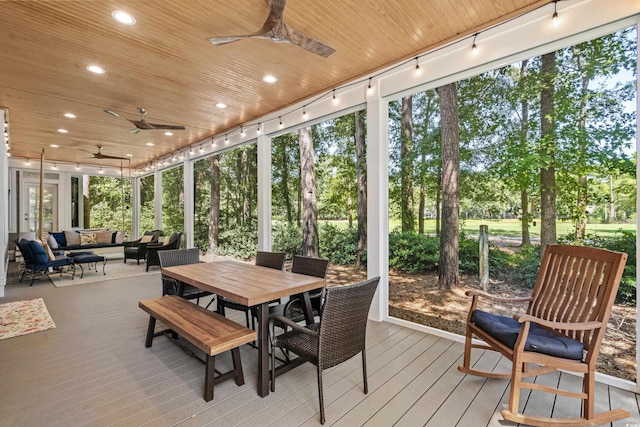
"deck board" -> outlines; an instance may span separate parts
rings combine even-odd
[[[42,297],[56,325],[55,329],[0,341],[0,426],[158,426],[309,426],[320,425],[315,366],[305,364],[277,378],[275,392],[264,398],[259,398],[256,391],[257,351],[244,345],[241,350],[246,385],[239,387],[231,380],[215,385],[215,400],[208,402],[203,401],[204,364],[164,337],[155,338],[153,348],[144,348],[148,315],[137,307],[138,300],[156,297],[162,292],[158,274],[59,288],[41,280],[30,287],[24,284],[8,284],[2,302]],[[509,400],[509,381],[489,380],[462,374],[458,371],[463,349],[460,343],[386,322],[370,322],[367,331],[367,350],[369,393],[363,394],[361,361],[358,356],[323,373],[327,425],[340,426],[510,426],[499,416]],[[577,400],[523,390],[521,402],[525,413],[559,416],[575,415],[581,411]],[[632,412],[632,418],[612,424],[616,427],[640,425],[640,407],[637,394],[598,383],[596,409],[601,411],[610,407],[622,407]],[[509,362],[491,352],[474,352],[473,361],[478,367],[502,371],[511,369]],[[557,373],[534,379],[553,384],[559,382],[578,388],[581,382],[574,375]],[[222,370],[231,369],[230,357],[225,352],[215,360]],[[243,314],[238,312],[236,320],[244,324]]]

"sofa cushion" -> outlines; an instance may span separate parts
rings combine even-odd
[[[50,236],[51,234],[57,242],[58,244],[58,246],[67,246],[67,244],[64,232],[49,232]]]
[[[140,240],[140,243],[147,243],[151,242],[154,236],[150,235],[143,235]]]
[[[47,243],[52,250],[58,249],[59,245],[58,241],[55,238],[50,232],[47,238]]]
[[[34,240],[28,242],[28,247],[31,254],[34,262],[39,265],[44,265],[48,263],[49,259],[47,253],[42,244]]]
[[[98,231],[94,233],[95,235],[95,243],[104,244],[108,244],[112,243],[113,232],[109,231]]]
[[[65,229],[64,234],[66,240],[66,244],[63,246],[77,246],[81,244],[80,237],[80,233],[74,230],[66,230]]]
[[[41,243],[42,247],[45,249],[49,261],[55,261],[56,259],[55,255],[54,254],[48,244],[49,243]]]
[[[525,351],[536,352],[553,356],[577,360],[582,360],[584,347],[581,342],[552,332],[539,326],[535,323],[531,323],[528,337],[525,346]],[[501,316],[479,310],[475,310],[472,315],[472,322],[483,330],[503,343],[513,349],[520,331],[520,323],[511,317]]]

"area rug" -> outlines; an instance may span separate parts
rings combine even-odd
[[[121,260],[108,260],[105,269],[105,274],[103,274],[102,267],[102,262],[97,265],[97,273],[93,265],[83,264],[84,274],[84,278],[80,278],[81,271],[79,266],[76,266],[76,273],[73,281],[70,274],[65,274],[61,275],[51,272],[50,277],[55,287],[65,287],[100,282],[104,282],[119,279],[143,276],[155,277],[160,275],[160,267],[152,267],[149,272],[146,272],[146,264],[142,263],[138,265],[134,262],[125,263]]]
[[[0,304],[0,340],[55,328],[55,324],[50,316],[42,298],[27,300]]]

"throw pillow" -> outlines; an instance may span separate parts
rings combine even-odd
[[[47,243],[41,243],[42,246],[46,252],[49,261],[53,261],[55,260],[55,256]]]
[[[140,243],[148,243],[152,241],[153,237],[152,235],[145,235],[141,237]]]
[[[55,239],[59,247],[60,246],[67,246],[67,245],[64,232],[50,232],[49,234],[53,236]]]
[[[96,233],[92,232],[80,232],[80,245],[86,245],[95,244],[96,242]]]
[[[95,233],[95,239],[96,243],[101,244],[110,244],[112,241],[113,232],[109,231],[100,231]]]
[[[126,237],[126,235],[124,231],[117,231],[116,234],[114,243],[120,244],[123,243]]]
[[[57,241],[53,235],[51,234],[49,234],[47,238],[47,243],[52,250],[58,249],[59,245]]]
[[[66,243],[67,241],[67,246],[76,246],[80,245],[80,233],[74,230],[65,230],[64,232]]]
[[[28,249],[30,250],[31,254],[35,263],[40,265],[47,264],[49,262],[47,253],[42,245],[38,241],[33,240],[28,242]]]

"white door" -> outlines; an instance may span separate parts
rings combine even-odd
[[[26,197],[22,197],[23,204],[22,211],[24,216],[22,230],[32,232],[37,232],[39,207],[39,184],[26,183],[23,188]],[[58,221],[57,217],[58,207],[58,184],[44,184],[43,223],[43,231],[58,231]]]

